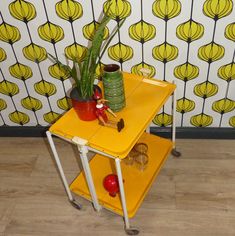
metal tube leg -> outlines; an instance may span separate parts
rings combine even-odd
[[[124,190],[122,174],[121,170],[120,161],[117,157],[115,160],[117,172],[119,185],[120,192],[122,205],[124,216],[125,224],[126,228],[130,228],[129,220],[127,211],[125,195]]]
[[[102,208],[99,204],[96,193],[95,188],[93,181],[93,179],[91,173],[87,156],[88,150],[86,146],[79,146],[78,144],[78,148],[80,152],[80,155],[83,168],[85,173],[86,179],[89,189],[93,203],[94,207],[97,211],[100,211]]]
[[[140,232],[138,230],[130,227],[130,225],[128,215],[126,203],[125,192],[124,193],[123,179],[121,170],[120,159],[116,158],[115,160],[117,173],[119,185],[120,192],[122,205],[123,212],[124,216],[125,226],[125,230],[128,235],[136,235]]]
[[[146,133],[149,133],[150,135],[150,124],[146,129]]]
[[[172,137],[173,147],[172,152],[171,152],[173,156],[178,157],[182,154],[176,150],[176,92],[175,90],[172,96]],[[175,84],[175,81],[173,81],[173,84]]]
[[[175,145],[176,129],[176,91],[175,91],[172,96],[173,101],[172,102],[172,117],[173,115],[172,120],[172,135],[173,149],[175,149]],[[173,83],[175,83],[174,80]]]
[[[70,202],[71,202],[72,205],[78,209],[81,209],[81,205],[78,203],[76,203],[75,199],[73,197],[71,192],[66,178],[60,161],[55,145],[53,141],[52,136],[49,130],[48,132],[47,130],[46,134],[52,151],[60,174],[66,192]]]

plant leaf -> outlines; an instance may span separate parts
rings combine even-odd
[[[69,71],[69,72],[71,76],[71,68],[67,65],[66,65],[61,62],[55,57],[49,53],[46,54],[48,54],[48,58],[53,62],[57,63],[60,67],[67,71]]]
[[[75,80],[78,90],[79,92],[80,84],[80,80],[79,80],[76,66],[76,62],[73,61],[73,67],[71,71],[71,75],[74,80]]]
[[[81,89],[87,90],[86,96],[92,96],[93,92],[93,87],[94,79],[95,75],[96,63],[99,57],[100,51],[101,46],[103,41],[104,33],[105,28],[109,21],[110,21],[111,17],[104,15],[104,16],[95,33],[93,38],[91,47],[88,50],[82,66],[81,81]],[[82,92],[85,93],[85,92],[86,91]]]
[[[103,48],[102,47],[102,52],[101,52],[99,60],[97,64],[99,63],[102,57],[110,43],[116,34],[124,23],[126,19],[125,17],[120,23],[120,24],[116,26],[111,34],[111,35],[108,40],[107,42],[106,40],[106,42]]]

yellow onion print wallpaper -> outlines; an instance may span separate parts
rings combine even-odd
[[[98,25],[99,16],[102,11],[110,15],[112,19],[106,28],[104,38],[108,36],[115,26],[119,25],[122,19],[126,18],[125,23],[113,39],[99,66],[109,63],[118,63],[123,71],[140,74],[140,68],[148,68],[151,72],[149,76],[162,80],[171,82],[175,80],[177,84],[177,127],[235,127],[235,12],[233,0],[125,0],[62,0],[58,1],[34,0],[1,0],[0,7],[0,126],[47,126],[53,123],[66,111],[71,107],[69,94],[72,84],[68,74],[57,64],[53,64],[47,57],[47,52],[53,54],[62,61],[66,62],[66,58],[80,57],[82,59],[89,43]],[[167,103],[153,119],[152,125],[166,127],[172,124],[171,105]],[[97,76],[99,76],[99,68],[97,68]],[[109,9],[109,2],[113,3]]]

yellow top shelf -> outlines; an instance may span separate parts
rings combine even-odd
[[[126,100],[126,107],[120,112],[116,113],[119,118],[123,118],[125,122],[125,128],[119,133],[117,130],[99,125],[97,120],[93,121],[81,121],[77,116],[73,108],[66,113],[54,124],[49,129],[51,133],[66,139],[71,139],[76,136],[84,139],[88,141],[88,146],[121,159],[125,158],[153,118],[176,88],[176,86],[167,82],[165,82],[153,79],[143,79],[143,77],[136,75],[127,73],[123,73],[124,79],[124,84]]]

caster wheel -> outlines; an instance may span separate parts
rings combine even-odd
[[[175,157],[180,157],[181,155],[182,154],[175,149],[172,149],[171,154]]]
[[[129,235],[138,235],[139,234],[139,230],[138,230],[134,228],[128,228],[130,229],[125,229],[126,234]]]
[[[69,202],[71,203],[71,205],[75,208],[79,210],[83,209],[82,208],[82,205],[81,205],[74,200]]]

